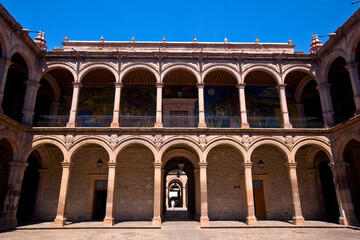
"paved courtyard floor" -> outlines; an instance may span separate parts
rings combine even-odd
[[[73,240],[88,239],[93,240],[122,239],[167,239],[171,240],[182,239],[288,239],[299,239],[304,240],[313,239],[320,240],[324,239],[328,240],[335,239],[360,239],[360,230],[341,227],[323,226],[318,227],[314,226],[305,228],[274,226],[272,227],[266,226],[259,228],[212,228],[200,229],[198,222],[164,222],[161,229],[108,229],[94,228],[84,229],[68,228],[58,229],[44,228],[40,229],[32,228],[18,228],[20,229],[4,232],[0,232],[0,239],[16,240],[20,239],[29,240],[51,240],[60,239]]]

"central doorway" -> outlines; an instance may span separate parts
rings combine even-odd
[[[192,163],[187,159],[183,157],[174,157],[167,162],[164,168],[163,191],[163,215],[164,221],[172,221],[195,220],[195,186],[194,167]]]
[[[106,208],[107,192],[107,183],[109,183],[105,180],[96,180],[95,183],[94,195],[93,210],[93,220],[103,220],[105,217]]]

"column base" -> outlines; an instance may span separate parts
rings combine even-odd
[[[201,227],[208,226],[209,226],[209,222],[210,222],[208,217],[200,217],[200,225]]]
[[[345,226],[349,225],[348,219],[344,217],[339,217],[339,225],[345,225]]]
[[[163,124],[161,123],[155,123],[154,126],[156,128],[162,128],[163,126]]]
[[[241,123],[241,128],[249,128],[249,126],[250,128],[249,123]]]
[[[66,218],[60,217],[56,217],[56,219],[54,221],[53,226],[56,227],[62,227],[66,225]]]
[[[67,128],[72,128],[76,127],[76,124],[72,122],[68,122],[66,125]]]
[[[257,220],[255,216],[251,216],[253,217],[247,217],[246,220],[246,224],[250,226],[258,225],[257,224]]]
[[[288,123],[284,124],[283,123],[283,128],[288,129],[289,129],[293,128],[292,124]]]
[[[305,221],[303,217],[293,217],[292,219],[292,223],[295,225],[305,225]]]
[[[152,220],[152,225],[155,226],[161,226],[162,225],[162,221],[160,217],[154,217]]]
[[[206,128],[207,127],[206,123],[198,123],[198,128]]]
[[[114,221],[115,222],[113,217],[105,217],[103,221],[103,224],[102,225],[106,227],[110,227],[114,225]]]
[[[110,127],[119,127],[119,123],[115,122],[112,122]]]
[[[3,218],[1,219],[0,220],[0,225],[3,226],[17,226],[18,223],[16,218]]]

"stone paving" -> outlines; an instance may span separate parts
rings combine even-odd
[[[75,240],[88,239],[92,240],[122,239],[167,239],[171,240],[182,239],[293,239],[299,239],[304,240],[313,239],[320,240],[324,239],[328,240],[337,239],[360,239],[360,230],[341,227],[324,227],[319,228],[277,227],[269,227],[265,226],[261,228],[231,228],[209,229],[200,229],[199,223],[190,221],[184,222],[178,222],[164,222],[161,229],[72,229],[68,228],[60,229],[38,229],[32,230],[23,228],[16,230],[4,232],[0,232],[0,239],[15,240],[19,239],[30,240],[53,240],[58,239]]]

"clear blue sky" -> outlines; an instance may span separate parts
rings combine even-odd
[[[224,1],[216,0],[91,0],[84,1],[78,0],[67,1],[41,0],[34,1],[23,0],[1,0],[2,4],[23,27],[32,30],[40,30],[45,32],[48,43],[48,50],[52,50],[55,46],[60,46],[66,34],[70,40],[79,40],[98,41],[103,34],[105,41],[130,41],[133,35],[137,41],[160,41],[164,35],[167,41],[192,41],[195,35],[200,42],[222,42],[226,36],[230,42],[254,42],[257,36],[261,42],[286,42],[290,37],[296,46],[295,50],[308,52],[312,34],[327,34],[334,31],[340,26],[360,7],[360,3],[351,5],[352,0],[228,0]],[[320,40],[327,40],[327,37]]]

